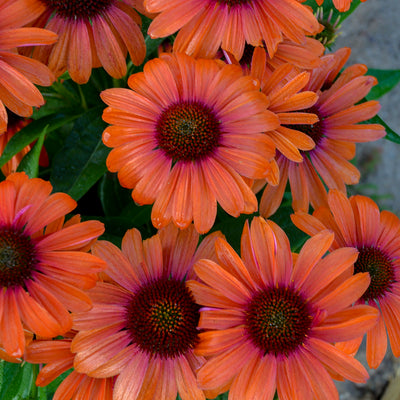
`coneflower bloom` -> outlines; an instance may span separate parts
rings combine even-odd
[[[297,43],[303,43],[306,35],[316,34],[320,28],[319,24],[310,9],[295,0],[248,0],[242,1],[220,0],[189,0],[184,2],[177,0],[145,0],[144,4],[148,11],[160,14],[155,17],[149,27],[148,32],[151,37],[166,37],[179,30],[174,43],[174,50],[198,57],[213,58],[220,47],[234,55],[237,60],[241,59],[246,43],[255,46],[261,46],[264,42],[271,58],[277,50],[277,45],[285,38]]]
[[[29,180],[25,173],[15,173],[8,176],[5,181],[0,182],[0,276],[0,303],[1,307],[0,340],[6,352],[13,357],[19,357],[23,354],[25,345],[24,327],[40,337],[50,338],[61,334],[71,329],[72,321],[69,311],[88,310],[91,306],[90,299],[83,290],[94,286],[97,280],[97,273],[105,267],[104,262],[98,258],[86,252],[85,247],[105,231],[103,224],[97,221],[89,221],[81,223],[74,217],[64,224],[64,216],[76,207],[76,203],[69,195],[62,193],[51,194],[52,184],[37,178]]]
[[[334,342],[357,337],[375,324],[378,312],[375,308],[364,305],[350,307],[364,293],[370,281],[368,273],[359,273],[335,284],[335,277],[351,268],[357,257],[357,251],[353,248],[338,249],[322,259],[333,240],[333,234],[325,231],[307,241],[296,258],[292,258],[289,242],[284,232],[275,223],[255,217],[250,227],[246,223],[242,236],[241,248],[242,258],[238,256],[225,240],[216,240],[217,263],[207,259],[199,260],[194,266],[194,270],[201,281],[191,281],[187,283],[199,304],[204,306],[200,311],[199,330],[200,341],[194,353],[206,357],[207,361],[198,371],[198,381],[201,388],[214,389],[229,386],[229,400],[273,399],[276,390],[280,400],[338,399],[338,393],[330,374],[357,382],[365,382],[368,376],[364,367],[351,356],[335,348]]]
[[[196,60],[184,54],[174,53],[151,60],[144,66],[144,71],[130,76],[128,82],[131,89],[116,88],[103,91],[100,96],[109,107],[104,110],[103,119],[113,125],[103,132],[103,143],[109,147],[113,147],[107,159],[107,167],[112,172],[117,172],[120,185],[132,189],[132,199],[139,204],[153,204],[152,221],[156,229],[165,226],[172,220],[182,230],[193,221],[199,233],[210,231],[215,219],[218,202],[227,213],[236,217],[243,213],[251,213],[257,210],[257,200],[242,177],[256,179],[266,178],[275,184],[278,178],[271,164],[275,154],[274,144],[265,132],[277,127],[279,123],[275,114],[267,110],[268,101],[265,95],[260,93],[258,81],[248,76],[243,76],[240,67],[213,60]]]
[[[303,111],[318,115],[319,122],[311,125],[288,125],[287,127],[303,132],[314,141],[315,147],[311,150],[301,152],[304,161],[300,163],[294,162],[278,151],[275,157],[281,173],[280,185],[274,186],[268,184],[265,189],[260,202],[260,214],[266,217],[272,215],[280,204],[287,182],[289,181],[293,200],[292,205],[295,211],[300,210],[307,211],[310,203],[314,209],[326,204],[327,193],[324,184],[330,189],[338,189],[345,193],[347,185],[358,183],[360,174],[357,168],[349,162],[355,155],[355,143],[373,141],[383,137],[386,131],[380,124],[357,124],[372,118],[380,109],[379,101],[368,101],[358,104],[377,82],[373,76],[364,76],[367,70],[367,66],[360,64],[353,65],[347,68],[339,75],[341,69],[350,55],[350,49],[342,48],[333,54],[322,57],[323,64],[310,72],[311,76],[309,81],[303,90],[315,92],[318,96],[316,104]]]
[[[23,27],[41,13],[43,7],[21,0],[3,0],[0,4],[0,133],[7,130],[7,116],[6,107],[17,115],[28,117],[32,114],[32,107],[39,107],[45,103],[42,95],[35,85],[50,86],[55,80],[53,73],[44,65],[37,61],[19,54],[16,49],[26,46],[36,45],[40,46],[52,44],[57,40],[57,35],[52,32],[37,28]]]
[[[202,257],[215,258],[214,242],[220,234],[215,233],[204,239],[196,251],[199,237],[192,224],[188,229],[181,231],[171,224],[158,234],[142,242],[140,233],[135,229],[127,231],[122,242],[122,251],[107,241],[97,241],[92,248],[93,253],[106,261],[108,265],[106,272],[113,282],[99,282],[96,287],[88,291],[93,301],[94,307],[89,312],[74,314],[74,329],[79,331],[73,340],[71,350],[76,353],[74,365],[76,371],[97,378],[104,378],[119,375],[116,379],[113,400],[130,400],[148,398],[168,400],[175,400],[178,392],[183,400],[205,400],[205,395],[196,385],[195,371],[205,360],[192,353],[198,342],[198,328],[199,308],[185,282],[185,277],[192,274],[192,263]]]
[[[349,10],[352,0],[332,0],[334,5],[337,10],[341,12],[345,12]],[[320,7],[324,2],[324,0],[316,0],[317,3]],[[365,2],[367,0],[360,0],[361,2]]]
[[[73,360],[75,355],[70,350],[72,338],[67,338],[58,340],[50,340],[33,341],[26,349],[24,360],[33,364],[48,364],[41,368],[36,380],[36,385],[40,387],[46,386],[63,373],[73,368]],[[68,400],[82,398],[100,400],[113,400],[113,389],[115,381],[115,377],[98,379],[72,371],[60,384],[54,394],[53,400]]]
[[[128,51],[133,64],[139,65],[143,62],[146,50],[143,35],[140,28],[141,20],[139,14],[133,9],[131,0],[56,0],[29,0],[33,3],[41,4],[45,11],[33,24],[39,27],[43,27],[57,33],[59,38],[56,44],[47,48],[34,48],[33,57],[48,65],[57,77],[67,70],[74,81],[80,84],[86,83],[90,77],[92,69],[101,66],[114,78],[122,78],[127,72],[126,56]]]
[[[389,211],[380,212],[378,207],[370,198],[359,195],[353,196],[349,199],[342,193],[336,190],[329,191],[328,200],[329,208],[323,207],[317,209],[312,216],[302,212],[298,212],[292,215],[292,220],[297,227],[310,235],[316,235],[320,230],[328,228],[335,233],[335,239],[331,246],[331,250],[349,246],[355,247],[360,253],[354,264],[354,273],[363,272],[368,272],[371,278],[371,282],[368,288],[358,302],[368,304],[381,311],[376,326],[367,333],[367,361],[370,367],[377,369],[386,353],[387,345],[387,332],[393,353],[396,357],[400,357],[400,221],[398,217]]]

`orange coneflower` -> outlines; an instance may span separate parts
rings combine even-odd
[[[396,357],[400,357],[400,221],[398,217],[389,211],[380,212],[378,206],[369,198],[361,195],[353,196],[349,199],[342,193],[336,190],[331,190],[328,196],[329,208],[321,207],[314,212],[312,216],[299,211],[292,216],[293,223],[308,234],[314,235],[322,229],[328,228],[335,233],[335,239],[330,249],[336,249],[346,246],[352,246],[358,249],[359,255],[354,265],[354,272],[369,272],[371,279],[370,285],[358,303],[366,303],[381,311],[377,325],[367,333],[367,362],[371,368],[377,368],[385,355],[387,347],[387,331],[393,353]],[[360,344],[360,339],[356,345]]]
[[[189,0],[184,2],[177,0],[145,0],[144,4],[149,11],[159,13],[151,23],[148,32],[153,37],[166,37],[179,30],[174,45],[175,51],[182,52],[198,57],[213,58],[220,47],[234,55],[237,60],[241,59],[246,43],[255,46],[259,46],[265,43],[271,58],[276,51],[278,44],[285,38],[300,44],[305,41],[305,35],[316,34],[320,28],[319,24],[310,10],[295,0],[248,0],[244,1],[220,0]]]
[[[129,400],[141,398],[175,400],[178,392],[182,400],[205,400],[205,395],[196,385],[195,371],[205,360],[192,352],[198,342],[197,324],[199,316],[198,307],[185,284],[185,278],[192,275],[192,263],[202,257],[215,258],[214,242],[221,234],[215,233],[204,239],[196,251],[199,237],[193,226],[181,231],[171,224],[156,235],[142,242],[140,233],[135,229],[129,230],[123,238],[122,251],[109,242],[99,241],[92,248],[93,253],[105,260],[109,266],[106,272],[113,282],[102,282],[89,291],[94,305],[93,309],[85,313],[77,313],[74,317],[74,328],[79,331],[73,340],[71,348],[76,353],[74,365],[76,371],[98,378],[104,378],[119,375],[116,379],[114,390],[114,400]]]
[[[46,386],[63,373],[73,368],[73,363],[74,355],[70,350],[73,334],[67,338],[49,341],[48,340],[34,341],[27,346],[24,358],[25,361],[35,364],[47,364],[40,371],[35,382],[37,386],[42,387]],[[54,394],[53,400],[68,400],[80,398],[99,400],[113,400],[113,389],[115,381],[115,377],[107,378],[93,378],[83,374],[72,371],[60,384]]]
[[[257,200],[243,178],[266,178],[277,184],[276,172],[271,163],[275,154],[274,144],[264,132],[278,127],[278,120],[274,113],[267,110],[268,100],[259,90],[258,81],[248,76],[243,76],[240,67],[212,60],[196,60],[186,55],[177,53],[164,55],[145,64],[144,71],[131,76],[127,82],[132,90],[119,88],[105,90],[100,97],[110,106],[103,112],[103,120],[114,125],[104,130],[103,141],[108,147],[114,147],[106,160],[109,171],[118,172],[118,178],[122,186],[133,189],[132,199],[139,204],[154,204],[152,211],[152,221],[155,227],[160,228],[172,221],[181,228],[187,227],[193,219],[197,231],[206,233],[214,223],[218,202],[227,213],[236,217],[241,213],[251,213],[257,210]]]
[[[32,332],[42,337],[54,337],[71,329],[72,321],[68,310],[73,311],[85,310],[91,307],[90,298],[81,290],[95,286],[97,278],[96,273],[104,268],[104,262],[91,254],[87,254],[85,248],[104,231],[103,224],[97,221],[79,222],[75,216],[64,225],[64,216],[76,207],[76,203],[69,195],[62,193],[51,194],[52,184],[37,178],[29,180],[25,173],[13,173],[0,183],[0,301],[1,307],[0,340],[6,352],[15,357],[20,357],[24,353],[25,342],[23,325]]]
[[[44,12],[33,24],[40,27],[45,27],[59,35],[59,39],[56,44],[47,48],[34,48],[33,57],[47,64],[57,77],[67,70],[74,81],[81,84],[86,83],[90,77],[92,69],[101,66],[114,78],[121,78],[127,73],[126,55],[128,51],[133,64],[139,65],[143,62],[146,50],[143,35],[140,29],[141,21],[139,14],[131,7],[136,3],[128,0],[29,0],[33,3],[42,5]]]
[[[360,174],[357,168],[348,161],[355,156],[355,143],[372,141],[381,138],[386,134],[384,128],[378,124],[357,124],[374,117],[380,108],[379,101],[369,101],[358,104],[376,83],[376,79],[371,76],[364,76],[367,70],[366,66],[361,64],[353,65],[347,68],[338,76],[341,69],[350,55],[350,48],[341,48],[336,53],[322,57],[323,65],[310,72],[311,76],[309,81],[303,90],[312,91],[318,94],[318,101],[303,112],[313,113],[318,116],[319,121],[313,125],[295,124],[291,120],[287,128],[298,130],[309,136],[314,141],[315,146],[312,150],[302,151],[303,162],[295,163],[281,152],[277,152],[276,160],[282,175],[278,186],[267,185],[260,201],[260,213],[265,217],[272,215],[280,204],[288,180],[289,181],[293,199],[292,205],[295,211],[300,210],[307,211],[310,203],[314,209],[322,205],[326,205],[326,198],[327,194],[324,184],[330,189],[338,189],[346,193],[346,185],[358,183]]]
[[[325,231],[307,241],[297,257],[293,261],[288,238],[275,223],[255,217],[250,227],[246,223],[242,236],[241,259],[225,240],[218,239],[216,243],[217,263],[204,259],[195,263],[194,270],[202,282],[192,280],[187,283],[199,304],[205,306],[200,311],[199,329],[206,330],[199,333],[200,341],[194,353],[207,357],[207,362],[198,370],[198,380],[200,388],[213,389],[229,386],[229,400],[273,399],[276,389],[280,400],[337,399],[338,394],[330,374],[357,382],[365,382],[368,375],[362,364],[337,348],[331,343],[357,337],[375,324],[377,317],[377,310],[366,305],[351,306],[364,292],[370,281],[368,273],[361,273],[335,284],[335,278],[344,271],[348,270],[357,257],[357,251],[353,248],[338,249],[322,259],[333,240],[333,234]]]
[[[34,85],[49,86],[53,83],[55,77],[47,67],[37,61],[24,56],[17,53],[17,48],[20,47],[36,45],[40,46],[54,43],[58,36],[54,33],[43,29],[22,27],[42,13],[44,7],[36,4],[32,4],[25,0],[2,0],[0,4],[0,133],[7,130],[7,115],[5,107],[20,116],[29,117],[32,113],[32,107],[37,107],[44,104],[43,96]]]

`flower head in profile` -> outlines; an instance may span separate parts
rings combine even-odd
[[[254,49],[249,74],[260,81],[260,86],[261,90],[268,98],[270,102],[269,106],[269,110],[275,113],[281,125],[267,133],[275,145],[278,152],[291,161],[295,163],[299,163],[303,162],[303,155],[305,151],[310,151],[315,147],[315,143],[309,135],[297,129],[298,125],[311,126],[319,121],[318,116],[310,112],[305,112],[313,107],[319,98],[315,92],[303,90],[309,82],[310,76],[309,72],[299,72],[297,68],[291,64],[287,63],[282,64],[271,71],[268,62],[268,57],[264,49],[259,47]],[[252,189],[256,192],[265,185],[265,179],[256,181]],[[280,172],[280,179],[286,181],[288,172],[284,170]],[[279,202],[274,206],[278,207],[280,203],[280,199],[277,195],[275,198],[270,198],[271,202],[276,198]],[[280,185],[279,188],[282,192],[285,190],[285,185]],[[275,169],[280,170],[277,164]],[[270,207],[274,207],[271,203]]]
[[[367,334],[367,361],[370,367],[377,369],[386,353],[388,335],[393,354],[398,358],[400,355],[400,221],[398,217],[389,211],[380,212],[378,206],[370,198],[359,195],[353,196],[349,199],[342,193],[336,190],[331,190],[328,196],[329,207],[319,207],[312,216],[302,212],[298,212],[292,215],[292,220],[297,227],[310,235],[314,235],[327,228],[333,231],[336,237],[330,249],[337,249],[347,246],[355,247],[360,252],[354,264],[354,273],[363,272],[369,272],[371,279],[370,285],[357,303],[361,304],[368,304],[380,311],[377,323]],[[357,348],[361,341],[361,336],[358,341],[345,346],[349,349],[353,347],[354,352]]]
[[[71,343],[75,333],[71,331],[71,335],[63,339],[53,340],[36,340],[29,344],[26,349],[24,360],[33,364],[46,364],[40,371],[35,382],[38,387],[45,387],[63,373],[73,368],[74,355],[71,351]],[[88,399],[105,400],[113,400],[113,389],[115,381],[115,377],[107,378],[93,378],[75,371],[72,371],[60,384],[54,394],[54,400],[60,399],[67,400],[80,398],[84,396]]]
[[[271,58],[276,51],[278,43],[282,42],[285,38],[296,43],[301,43],[305,41],[306,35],[312,35],[318,32],[320,27],[315,17],[309,9],[295,0],[248,0],[242,1],[220,0],[189,0],[184,2],[177,0],[145,0],[144,4],[148,11],[158,13],[150,25],[148,31],[151,37],[166,37],[179,30],[174,45],[174,50],[198,57],[213,58],[220,47],[234,55],[237,60],[241,59],[246,43],[255,46],[261,46],[264,42]]]
[[[352,0],[332,0],[333,2],[333,4],[337,10],[341,12],[345,12],[349,10],[352,2]],[[324,2],[324,0],[316,0],[316,2],[320,7]],[[365,2],[367,0],[360,0],[361,2]]]
[[[3,0],[0,4],[0,134],[6,131],[8,122],[6,107],[15,114],[25,117],[29,117],[33,111],[32,107],[39,107],[45,103],[42,94],[34,85],[49,86],[53,83],[55,78],[52,72],[40,62],[19,54],[17,48],[36,45],[41,47],[54,43],[57,39],[57,35],[47,30],[29,27],[22,27],[41,14],[43,7],[36,5],[23,0]]]
[[[111,125],[103,133],[103,144],[113,148],[107,159],[107,167],[112,172],[117,172],[120,185],[132,189],[132,199],[139,204],[154,204],[152,210],[152,222],[157,229],[166,226],[171,220],[183,230],[193,221],[198,232],[204,233],[210,230],[215,220],[218,202],[227,213],[236,217],[243,213],[251,213],[257,210],[257,199],[243,178],[258,179],[266,178],[273,182],[277,181],[276,172],[271,165],[275,152],[275,145],[265,132],[277,127],[279,122],[275,114],[267,110],[268,101],[265,95],[259,92],[258,81],[248,76],[243,76],[241,68],[214,60],[196,60],[186,54],[164,54],[161,58],[150,60],[144,67],[144,71],[130,76],[128,83],[130,89],[116,88],[103,91],[100,96],[109,107],[104,110],[103,119]]]
[[[254,218],[250,227],[246,224],[241,238],[241,259],[224,239],[216,240],[217,262],[201,259],[194,266],[194,270],[200,280],[187,282],[197,302],[205,308],[200,308],[199,333],[200,341],[194,353],[206,357],[207,361],[198,371],[198,381],[201,388],[216,390],[229,388],[229,398],[233,400],[273,399],[275,390],[281,400],[318,398],[323,399],[338,399],[338,393],[331,376],[356,382],[365,382],[368,376],[363,366],[351,356],[335,347],[334,342],[357,337],[376,323],[377,310],[366,305],[351,306],[365,291],[370,281],[368,273],[360,273],[338,282],[337,276],[350,269],[357,256],[355,248],[343,248],[323,257],[333,242],[333,234],[325,230],[306,242],[298,255],[293,259],[288,240],[284,232],[275,223],[259,218]]]
[[[94,286],[97,280],[97,273],[105,267],[103,261],[87,252],[87,246],[103,233],[104,225],[96,220],[80,223],[77,217],[72,218],[64,224],[64,216],[76,207],[76,203],[69,195],[62,193],[51,194],[52,188],[50,183],[37,178],[31,180],[23,173],[15,173],[8,176],[5,181],[0,182],[0,318],[0,342],[11,357],[19,357],[23,354],[25,345],[24,328],[44,338],[50,338],[68,331],[73,324],[69,311],[88,310],[91,306],[91,301],[83,290]]]
[[[192,266],[195,261],[202,257],[215,259],[214,242],[221,235],[217,233],[207,236],[197,249],[199,236],[193,226],[181,231],[172,224],[162,229],[157,235],[143,241],[138,230],[134,229],[127,231],[122,242],[122,251],[110,242],[97,241],[92,248],[93,253],[106,261],[108,266],[105,272],[111,279],[100,283],[88,292],[93,301],[94,307],[88,312],[74,314],[74,329],[79,331],[73,340],[71,348],[76,355],[74,362],[75,370],[95,378],[105,378],[118,375],[115,382],[113,400],[154,399],[175,400],[178,392],[182,400],[205,400],[205,395],[197,386],[195,374],[196,369],[204,363],[204,358],[195,355],[194,350],[198,342],[198,328],[199,308],[185,282],[185,278],[193,275]]]
[[[142,19],[132,6],[131,0],[40,0],[29,0],[43,8],[42,14],[33,22],[34,26],[43,27],[58,34],[59,38],[55,45],[44,48],[34,48],[33,57],[45,63],[54,73],[58,77],[67,70],[74,81],[80,84],[86,83],[91,75],[92,68],[103,67],[113,78],[122,78],[127,72],[126,56],[128,51],[133,64],[139,65],[143,62],[146,50],[143,35],[140,29]]]
[[[296,123],[293,120],[285,127],[305,133],[314,141],[315,145],[312,149],[300,152],[303,158],[302,162],[294,162],[281,151],[277,152],[276,160],[281,174],[279,185],[273,186],[268,184],[263,193],[260,203],[260,213],[265,217],[272,215],[280,205],[287,183],[289,182],[293,200],[291,205],[295,211],[300,210],[307,212],[310,203],[314,209],[327,203],[327,193],[325,185],[330,189],[338,189],[345,193],[346,186],[358,183],[360,175],[359,171],[350,161],[355,155],[355,143],[373,141],[383,137],[385,133],[383,126],[376,124],[357,124],[372,118],[381,109],[378,101],[370,101],[360,102],[377,82],[376,78],[364,75],[367,70],[366,65],[358,64],[347,67],[338,75],[350,54],[350,49],[343,48],[332,54],[322,57],[322,65],[310,72],[310,80],[302,91],[314,91],[318,96],[317,103],[302,111],[318,115],[318,122],[312,124]]]

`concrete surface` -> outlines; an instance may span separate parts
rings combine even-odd
[[[369,68],[388,69],[400,69],[400,31],[399,27],[400,5],[400,0],[369,0],[365,3],[361,4],[347,20],[343,21],[342,28],[342,33],[337,40],[334,49],[345,46],[352,47],[352,54],[349,63],[365,63]],[[351,189],[350,193],[358,192],[373,197],[381,207],[392,211],[400,216],[400,146],[383,139],[373,143],[358,145],[356,159],[362,174],[360,184]],[[382,108],[379,114],[388,125],[396,132],[400,133],[400,85],[380,99]]]

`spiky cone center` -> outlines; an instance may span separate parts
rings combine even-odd
[[[127,329],[131,336],[132,341],[142,350],[151,356],[165,358],[174,358],[184,354],[195,347],[199,340],[198,335],[199,307],[195,302],[191,293],[184,282],[173,279],[161,278],[145,285],[133,296],[127,308]]]
[[[289,287],[272,287],[257,292],[252,298],[247,307],[246,312],[246,329],[249,337],[255,346],[259,348],[263,355],[270,354],[276,356],[280,355],[287,356],[296,350],[305,341],[313,320],[310,307],[304,300],[301,295]]]
[[[391,291],[392,285],[396,282],[393,265],[389,257],[380,250],[374,247],[364,247],[359,250],[359,254],[356,262],[354,266],[354,273],[363,272],[369,272],[371,280],[369,287],[363,295],[361,299],[365,301],[374,300],[379,300],[379,298],[384,297],[386,293]]]
[[[287,128],[297,130],[302,132],[309,136],[313,140],[315,144],[315,148],[317,148],[321,141],[325,137],[324,133],[323,122],[323,118],[320,114],[317,107],[313,106],[309,108],[301,111],[303,112],[317,115],[320,120],[313,124],[299,124],[285,125]],[[305,150],[301,153],[307,153]]]
[[[46,0],[39,0],[45,4],[47,8],[61,17],[65,19],[83,19],[87,20],[103,13],[113,4],[115,0]]]
[[[174,161],[193,161],[205,158],[210,155],[219,144],[219,140],[221,135],[220,124],[215,114],[211,108],[199,102],[195,102],[183,101],[170,106],[163,111],[158,120],[156,126],[156,138],[158,145],[164,152],[169,157]]]
[[[36,268],[38,262],[35,247],[30,238],[21,231],[14,230],[13,228],[0,228],[0,286],[8,288],[10,287],[23,286],[25,281],[31,278],[33,272]]]

